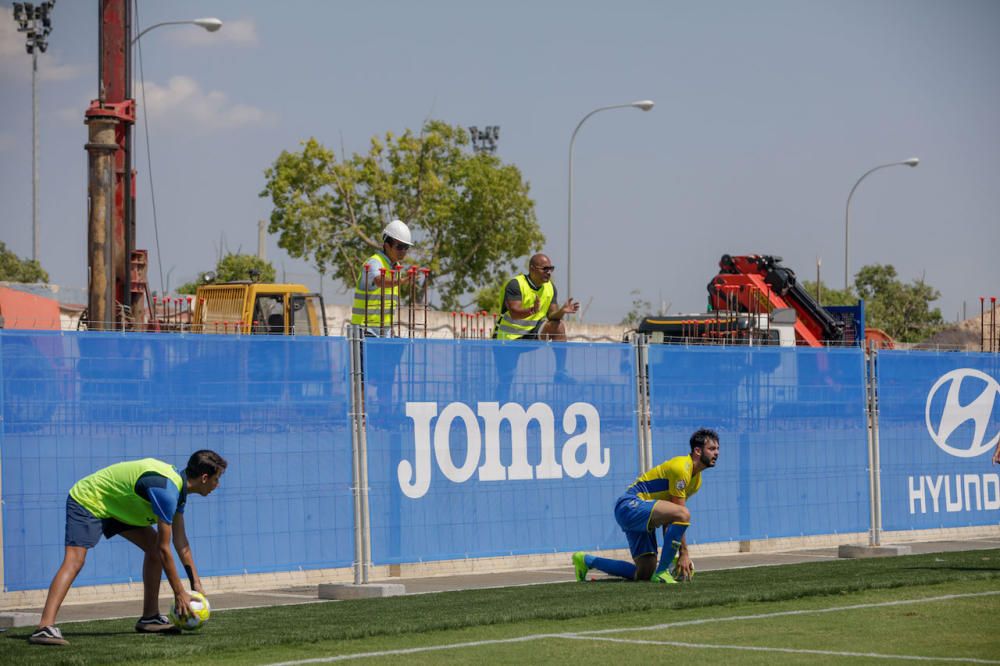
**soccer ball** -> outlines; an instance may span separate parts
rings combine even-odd
[[[679,582],[688,582],[692,581],[695,573],[693,562],[691,567],[690,576],[686,577],[683,577],[679,569],[676,557],[669,572],[672,577]]]
[[[190,606],[194,614],[181,617],[177,612],[176,605],[172,606],[169,612],[169,618],[174,625],[183,630],[194,631],[200,629],[208,620],[210,616],[210,606],[206,597],[198,592],[190,592],[191,601]]]

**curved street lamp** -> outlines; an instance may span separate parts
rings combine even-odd
[[[214,32],[219,30],[222,26],[223,22],[216,18],[200,18],[191,20],[171,21],[161,22],[150,26],[140,32],[136,37],[131,40],[130,45],[134,45],[144,34],[158,27],[166,25],[178,25],[187,24],[196,25],[203,28],[209,32]]]
[[[219,18],[209,17],[194,19],[159,22],[140,31],[130,42],[130,48],[136,45],[142,36],[156,28],[168,25],[196,25],[210,32],[217,32],[224,24]],[[131,190],[131,166],[132,136],[133,126],[130,125],[126,139],[126,192]],[[149,159],[149,146],[148,123],[146,116],[145,91],[145,85],[143,91],[143,102],[142,107],[146,137],[147,159]],[[160,288],[164,290],[164,281],[159,248],[158,233],[157,231],[157,261],[160,280]],[[133,94],[133,84],[132,77],[129,77],[126,83],[126,97],[131,99]],[[151,195],[154,205],[154,230],[155,228],[155,198],[153,194],[151,164],[149,174]],[[140,49],[140,72],[141,68],[141,47]]]
[[[621,104],[602,107],[595,109],[584,116],[573,131],[569,148],[569,178],[568,201],[567,236],[567,298],[572,296],[572,215],[573,193],[573,154],[575,138],[582,125],[593,115],[602,111],[624,108],[637,108],[643,111],[650,111],[656,104],[651,100],[641,100],[625,104]]]
[[[848,264],[849,242],[849,225],[850,205],[851,199],[855,191],[860,184],[867,176],[876,171],[885,168],[895,166],[902,166],[917,167],[920,159],[915,157],[902,161],[890,163],[877,166],[864,173],[857,181],[852,188],[847,199],[845,215],[845,242],[844,275],[844,288],[845,292],[849,288],[848,277],[849,273]]]

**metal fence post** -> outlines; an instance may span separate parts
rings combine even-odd
[[[870,345],[867,349],[866,359],[866,406],[867,426],[870,514],[869,547],[877,547],[881,545],[881,520],[880,475],[878,443],[878,403],[876,370],[877,366],[877,351],[874,345]]]
[[[363,491],[364,485],[362,471],[363,467],[362,442],[365,434],[364,413],[364,394],[362,356],[363,333],[361,326],[351,325],[348,329],[348,339],[350,358],[351,410],[350,416],[352,424],[352,490],[354,509],[354,554],[353,571],[355,585],[367,581],[367,563],[365,552],[366,537],[364,533],[365,516],[364,505],[366,496]]]
[[[648,337],[644,334],[637,333],[633,341],[636,366],[635,384],[636,388],[636,400],[640,474],[645,472],[653,466],[652,457],[651,412],[649,401],[648,354]]]
[[[877,370],[878,350],[877,345],[872,351],[870,361],[871,391],[870,405],[871,411],[872,433],[873,492],[874,502],[874,515],[875,519],[873,527],[874,546],[881,546],[882,522],[881,489],[880,449],[879,430],[879,418],[880,412],[878,382]]]

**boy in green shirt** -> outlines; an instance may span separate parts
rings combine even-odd
[[[68,645],[55,623],[58,611],[72,584],[84,565],[87,551],[98,543],[102,533],[107,539],[119,533],[144,551],[143,578],[144,589],[143,616],[136,622],[135,631],[142,633],[177,632],[176,628],[159,612],[158,599],[161,577],[164,570],[174,594],[176,607],[182,616],[190,613],[190,597],[179,577],[170,549],[171,539],[195,592],[204,593],[194,562],[184,526],[184,510],[189,492],[206,496],[216,489],[228,462],[211,450],[200,450],[192,454],[183,473],[179,473],[169,464],[151,458],[114,464],[81,479],[70,489],[66,507],[66,542],[64,559],[50,586],[38,629],[29,638],[29,643],[45,645]]]

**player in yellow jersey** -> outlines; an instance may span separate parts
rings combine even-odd
[[[589,570],[594,569],[631,580],[671,583],[689,579],[693,573],[693,566],[688,553],[684,534],[691,521],[691,515],[686,503],[701,487],[701,471],[715,466],[719,455],[719,436],[714,430],[700,429],[690,437],[690,454],[670,459],[640,475],[616,501],[615,518],[628,539],[633,562],[609,559],[578,552],[572,557],[577,580],[584,581]],[[664,543],[658,564],[656,529],[664,526]],[[675,571],[676,579],[669,571],[676,556],[677,560]]]

